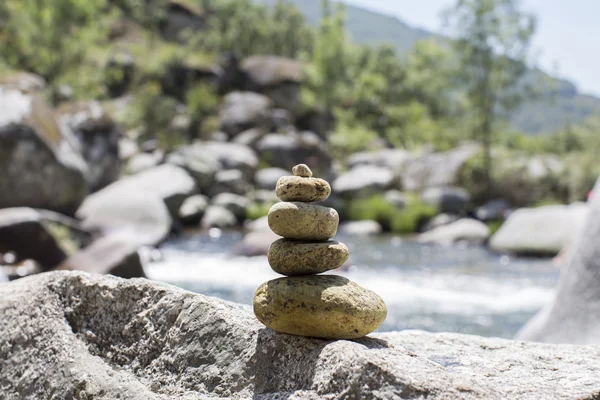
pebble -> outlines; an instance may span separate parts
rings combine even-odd
[[[258,319],[266,326],[279,332],[297,335],[330,339],[353,339],[362,337],[377,329],[386,318],[387,310],[384,302],[378,295],[341,276],[329,275],[318,275],[280,278],[265,283],[257,289],[254,299],[254,312]]]
[[[300,164],[293,167],[292,170],[293,175],[301,177],[305,177],[309,178],[313,176],[313,174],[310,168],[305,164]]]
[[[288,276],[316,274],[339,268],[348,260],[349,255],[349,251],[346,245],[337,241],[317,242],[298,241],[286,239],[279,239],[271,244],[268,253],[268,260],[271,267],[277,273]]]
[[[327,199],[331,192],[331,188],[328,182],[319,178],[292,176],[283,176],[277,181],[276,188],[276,194],[279,199],[283,201],[316,202],[322,201]]]
[[[339,215],[335,209],[318,205],[299,202],[281,202],[272,206],[268,214],[268,222],[270,229],[278,235],[290,239],[321,241],[332,238],[336,234],[339,222]]]

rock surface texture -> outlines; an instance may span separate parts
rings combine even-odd
[[[569,250],[568,262],[562,271],[555,299],[530,320],[526,326],[518,333],[517,338],[525,340],[554,343],[600,344],[600,249],[598,245],[600,238],[600,179],[593,190],[594,194],[589,201],[589,213],[583,228]]]
[[[457,334],[436,334],[414,331],[379,334],[353,341],[330,341],[280,334],[261,326],[246,308],[170,286],[141,279],[126,280],[77,272],[52,272],[0,285],[0,380],[3,399],[37,399],[154,400],[247,399],[265,400],[284,399],[470,399],[597,399],[600,394],[599,373],[600,346],[554,345],[529,343]]]
[[[329,183],[312,177],[312,171],[303,163],[292,168],[293,176],[285,176],[279,179],[276,192],[282,203],[275,204],[269,211],[268,223],[273,232],[285,238],[273,242],[268,251],[268,261],[273,270],[288,277],[268,281],[257,289],[254,299],[254,313],[261,322],[275,331],[303,336],[333,339],[353,339],[362,337],[376,330],[386,318],[387,310],[384,302],[378,295],[342,277],[333,275],[315,276],[320,273],[339,268],[347,261],[349,255],[347,247],[342,243],[330,240],[337,232],[339,217],[334,209],[310,204],[306,201],[325,201],[330,193]],[[319,190],[319,196],[315,196],[317,186],[328,190]]]

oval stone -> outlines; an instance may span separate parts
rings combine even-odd
[[[386,305],[378,295],[343,277],[332,275],[319,275],[315,276],[287,277],[266,282],[257,289],[254,299],[254,312],[259,321],[269,328],[279,332],[303,336],[333,339],[354,339],[362,337],[372,332],[382,324],[387,314]]]
[[[268,260],[271,267],[274,271],[280,274],[290,276],[316,274],[324,272],[338,268],[346,262],[349,256],[349,252],[346,245],[337,241],[317,242],[298,241],[285,239],[279,239],[271,244],[268,253]]]
[[[278,181],[276,185],[276,196],[283,201],[316,202],[322,201],[327,199],[331,192],[331,188],[328,182],[322,179],[318,178],[294,176],[283,176]]]
[[[268,222],[270,229],[278,235],[289,239],[312,240],[326,240],[331,238],[336,234],[339,222],[339,215],[335,209],[327,207],[299,202],[281,202],[272,206],[268,214]]]

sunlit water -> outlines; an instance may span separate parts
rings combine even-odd
[[[481,247],[424,245],[394,237],[361,238],[351,237],[337,237],[350,247],[352,266],[348,270],[336,272],[381,295],[388,306],[388,316],[380,331],[411,329],[422,329],[432,331],[450,331],[490,336],[511,337],[538,309],[551,300],[559,272],[548,260],[513,258],[493,254]],[[251,304],[254,291],[261,283],[280,276],[271,270],[264,256],[248,258],[230,256],[230,250],[241,237],[240,233],[224,233],[221,237],[212,238],[205,234],[189,234],[166,244],[163,249],[164,260],[146,266],[149,278],[164,281],[197,292],[244,304]]]

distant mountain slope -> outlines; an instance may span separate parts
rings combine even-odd
[[[416,41],[428,37],[433,36],[433,33],[417,28],[412,27],[395,17],[386,15],[349,5],[347,5],[346,10],[347,27],[352,40],[356,43],[360,44],[375,45],[387,43],[395,46],[400,53],[405,53],[411,49]],[[305,15],[308,22],[312,24],[317,24],[321,17],[321,0],[291,0],[301,12]],[[256,0],[256,2],[270,5],[275,4],[278,0]]]
[[[577,123],[594,114],[600,114],[600,99],[593,96],[580,94],[575,85],[568,81],[556,79],[552,85],[551,91],[555,91],[552,101],[547,100],[548,96],[544,96],[544,100],[540,100],[526,103],[511,117],[511,123],[515,129],[532,134],[536,134],[555,131],[570,123]],[[401,55],[411,49],[416,41],[425,38],[435,36],[435,34],[419,28],[414,28],[397,18],[350,5],[346,6],[347,28],[349,33],[355,43],[373,45],[388,43],[394,45]],[[321,12],[321,0],[291,0],[306,17],[309,23],[315,24],[319,21]],[[278,0],[254,0],[258,3],[265,4],[274,4]]]

